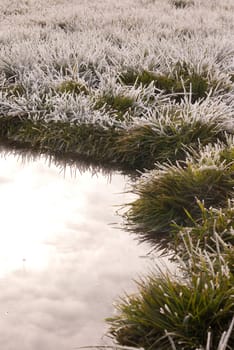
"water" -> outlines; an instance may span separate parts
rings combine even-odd
[[[141,259],[149,251],[149,247],[138,245],[132,236],[115,227],[111,223],[120,223],[121,218],[116,215],[117,205],[130,201],[129,195],[122,193],[125,189],[126,178],[116,173],[111,179],[100,173],[95,175],[88,171],[72,173],[72,168],[67,168],[65,173],[56,164],[48,164],[42,157],[24,163],[13,155],[0,158],[0,219],[0,349],[9,350],[66,350],[88,345],[108,344],[108,339],[103,336],[107,329],[103,318],[113,315],[113,302],[126,291],[130,292],[135,290],[133,279],[139,276],[147,270],[148,259]]]

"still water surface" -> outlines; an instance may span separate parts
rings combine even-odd
[[[103,336],[107,329],[103,319],[113,314],[113,301],[125,292],[135,291],[133,280],[147,270],[149,262],[141,257],[149,252],[149,247],[137,244],[133,237],[112,225],[121,221],[116,214],[116,205],[128,202],[130,195],[124,194],[126,178],[116,173],[111,178],[100,173],[95,175],[88,171],[80,172],[68,167],[65,174],[61,167],[48,163],[44,158],[38,158],[25,163],[14,155],[0,157],[0,291],[0,349],[9,350],[67,350],[86,345],[108,344],[109,340]]]

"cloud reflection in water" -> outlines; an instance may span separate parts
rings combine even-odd
[[[93,176],[89,171],[82,174],[77,173],[76,177],[64,176],[55,165],[48,166],[43,159],[38,159],[25,164],[20,163],[15,156],[9,156],[5,159],[0,159],[1,174],[0,183],[0,194],[1,198],[0,209],[1,214],[0,233],[0,348],[6,350],[66,350],[80,346],[104,344],[107,340],[101,338],[105,331],[104,318],[110,316],[113,311],[112,302],[127,289],[128,293],[135,288],[132,280],[146,270],[147,261],[139,258],[147,252],[146,247],[137,244],[131,236],[109,224],[119,220],[115,213],[117,204],[122,204],[130,200],[123,193],[126,179],[119,175],[113,175],[111,184],[104,175]]]

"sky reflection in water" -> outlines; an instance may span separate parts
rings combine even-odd
[[[123,176],[113,175],[111,183],[106,176],[100,174],[96,176],[87,171],[81,174],[77,171],[76,176],[71,176],[68,170],[65,175],[54,164],[48,165],[43,158],[23,164],[15,155],[0,158],[0,210],[1,214],[0,231],[0,349],[9,350],[54,350],[73,349],[79,346],[105,344],[109,341],[102,337],[106,330],[104,319],[113,313],[113,302],[125,291],[133,291],[135,287],[132,280],[147,270],[148,260],[139,257],[148,253],[149,247],[138,245],[129,234],[113,227],[112,222],[120,222],[120,218],[116,215],[116,205],[129,202],[129,195],[123,194],[126,181]]]

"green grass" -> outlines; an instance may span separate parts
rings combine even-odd
[[[211,206],[215,208],[225,207],[228,199],[233,197],[234,175],[234,170],[233,163],[220,162],[220,157],[216,156],[216,160],[211,153],[211,157],[204,158],[199,162],[189,160],[183,164],[158,166],[156,170],[142,176],[140,180],[133,186],[132,192],[139,197],[133,202],[129,204],[129,209],[125,214],[126,224],[126,228],[138,234],[138,238],[143,241],[147,241],[154,245],[161,244],[159,238],[171,239],[171,224],[174,223],[178,225],[185,226],[189,225],[191,222],[187,214],[189,212],[191,216],[195,220],[199,220],[201,216],[201,212],[196,200],[204,202],[204,206],[208,208]]]
[[[118,315],[108,319],[110,327],[109,333],[120,345],[137,347],[141,347],[145,349],[165,350],[172,349],[171,344],[173,339],[174,348],[182,350],[208,349],[213,350],[217,349],[222,333],[227,330],[233,318],[234,306],[233,296],[234,290],[233,275],[222,273],[223,265],[219,265],[219,269],[215,271],[211,268],[209,260],[204,256],[200,256],[200,262],[196,261],[197,266],[187,278],[183,280],[162,272],[157,276],[154,274],[145,279],[138,282],[138,294],[128,295],[121,299],[117,306]],[[232,349],[234,345],[234,334],[232,333],[228,343],[228,349]],[[211,346],[206,348],[208,331],[211,335]]]
[[[234,276],[234,247],[233,245],[228,247],[224,250],[224,258],[227,263],[227,264],[229,268],[229,269]]]
[[[188,147],[192,148],[193,152],[199,149],[200,145],[213,144],[218,140],[226,142],[226,134],[221,123],[214,118],[209,120],[196,119],[189,115],[181,115],[176,110],[170,115],[162,115],[152,121],[144,122],[140,125],[136,123],[126,128],[122,128],[118,125],[109,127],[108,124],[74,123],[67,121],[54,121],[46,122],[42,118],[37,120],[29,119],[25,111],[25,115],[10,117],[0,117],[0,137],[14,141],[26,143],[35,150],[45,149],[49,152],[70,153],[92,158],[107,163],[118,165],[130,171],[135,170],[153,169],[156,162],[164,162],[169,161],[174,164],[177,160],[184,160],[188,152]],[[223,157],[232,157],[232,153],[231,149],[223,149]],[[45,99],[43,103],[43,110],[52,108]],[[124,115],[119,112],[117,119]]]
[[[186,96],[190,98],[191,102],[194,103],[199,100],[206,98],[208,94],[213,95],[214,91],[218,90],[221,93],[230,91],[231,87],[230,83],[224,81],[216,78],[214,73],[208,71],[204,66],[201,72],[191,65],[183,61],[174,64],[168,73],[159,73],[155,71],[144,69],[139,70],[131,68],[125,68],[118,76],[117,81],[123,85],[139,87],[140,86],[146,87],[150,85],[153,85],[155,89],[155,94],[162,92],[170,97],[172,101],[181,102]]]
[[[108,112],[111,116],[115,116],[116,120],[122,121],[125,119],[124,116],[127,112],[132,112],[134,108],[135,102],[133,98],[128,96],[123,95],[119,95],[105,94],[107,95],[100,96],[95,102],[94,107],[95,109],[99,109],[104,108],[106,112]]]
[[[221,161],[224,161],[233,162],[234,158],[234,145],[227,148],[224,148],[220,153],[220,157]]]
[[[60,121],[56,122],[53,121],[49,122],[41,121],[43,120],[34,121],[27,118],[11,117],[0,117],[0,136],[3,140],[6,139],[13,142],[20,142],[26,145],[29,149],[50,152],[48,153],[67,155],[78,155],[91,159],[95,162],[99,161],[116,163],[113,157],[113,149],[111,145],[115,144],[115,138],[118,137],[118,131],[114,128],[104,128],[97,124],[80,124]]]
[[[18,83],[11,83],[13,84],[9,84],[1,88],[1,91],[6,94],[7,97],[16,96],[16,97],[24,95],[26,91],[25,87],[22,84]]]
[[[152,72],[145,70],[138,72],[130,69],[122,73],[120,73],[119,79],[122,84],[130,86],[134,85],[137,87],[141,85],[146,86],[150,85],[152,83],[157,88],[162,90],[167,93],[173,92],[172,91],[173,87],[176,89],[180,89],[181,85],[177,86],[175,81],[176,80],[165,75],[156,74],[155,72]]]
[[[179,116],[175,111],[173,116],[161,116],[154,121],[139,125],[134,125],[128,128],[127,133],[125,130],[121,133],[117,143],[116,152],[120,154],[123,160],[139,170],[148,169],[153,169],[156,162],[164,162],[169,161],[174,163],[178,160],[184,160],[186,156],[188,147],[190,147],[194,150],[198,149],[200,144],[204,146],[210,143],[216,144],[217,140],[224,141],[225,139],[225,132],[215,119],[211,120],[194,119],[193,117],[180,115]]]
[[[88,95],[89,93],[88,89],[85,85],[80,82],[73,80],[66,80],[56,87],[56,91],[59,93],[67,93],[75,95],[83,93],[84,95]]]
[[[183,9],[190,6],[194,5],[194,1],[190,0],[171,0],[171,4],[176,8],[179,9]]]
[[[140,71],[132,70],[133,69],[126,70],[119,74],[119,80],[122,84],[131,86],[134,85],[137,87],[141,85],[143,86],[147,86],[152,83],[155,88],[155,94],[161,90],[166,94],[172,94],[171,98],[178,102],[180,102],[184,97],[186,93],[190,93],[191,89],[191,101],[194,102],[202,98],[206,97],[211,88],[214,88],[218,83],[212,82],[214,83],[209,82],[208,77],[197,73],[185,65],[180,64],[180,65],[177,64],[174,69],[172,73],[167,75],[159,74],[155,72],[144,70]]]

